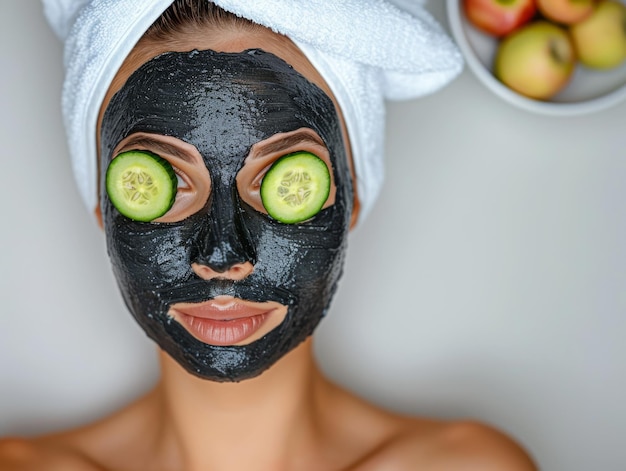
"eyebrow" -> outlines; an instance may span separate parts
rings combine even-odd
[[[310,143],[326,147],[322,139],[318,136],[314,134],[302,131],[303,132],[297,132],[279,140],[265,143],[261,140],[252,147],[257,147],[257,151],[266,154],[277,152],[294,147],[304,143]],[[129,138],[123,147],[125,149],[135,146],[145,147],[158,154],[166,154],[178,158],[187,162],[194,163],[191,157],[188,153],[174,145],[144,136],[137,136]]]
[[[166,154],[178,158],[187,162],[193,163],[191,156],[188,153],[174,145],[144,136],[137,136],[131,138],[124,144],[123,148],[126,148],[136,146],[145,147],[158,154]]]
[[[265,143],[262,141],[255,144],[256,148],[258,145],[258,150],[264,153],[271,153],[278,152],[285,149],[293,147],[306,142],[319,145],[326,147],[324,142],[316,135],[306,132],[299,132],[276,141]]]

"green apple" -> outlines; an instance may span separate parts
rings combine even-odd
[[[601,0],[591,16],[579,23],[570,26],[570,33],[580,62],[587,67],[597,69],[608,69],[619,66],[626,58],[626,5],[614,0]]]
[[[536,0],[539,11],[548,19],[560,23],[567,24],[571,24],[579,22],[591,15],[597,2],[596,0]]]
[[[497,78],[510,88],[521,94],[534,99],[549,99],[567,85],[573,73],[576,62],[576,58],[573,46],[566,29],[548,21],[538,20],[522,27],[503,39],[497,50],[494,65],[494,73]]]

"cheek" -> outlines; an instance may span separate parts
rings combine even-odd
[[[190,252],[192,241],[190,234],[194,229],[183,226],[164,228],[156,226],[152,228],[128,220],[106,227],[108,251],[117,277],[122,284],[130,286],[140,286],[146,289],[158,289],[177,284],[191,277]]]
[[[269,220],[268,217],[252,210],[246,211],[245,221],[257,250],[258,261],[255,267],[254,276],[262,277],[265,281],[278,287],[293,290],[307,289],[321,284],[332,283],[338,276],[345,246],[347,232],[346,225],[339,223],[342,219],[341,211],[332,206],[318,214],[314,220],[302,225],[288,225]]]

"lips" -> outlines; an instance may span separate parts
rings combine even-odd
[[[220,346],[237,345],[245,345],[261,337],[278,325],[285,317],[287,310],[286,306],[273,301],[263,302],[254,302],[240,299],[229,296],[218,296],[213,299],[202,303],[178,303],[171,306],[169,314],[177,321],[192,335],[199,340],[207,344]]]

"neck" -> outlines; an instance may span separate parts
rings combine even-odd
[[[237,383],[218,383],[201,379],[189,374],[166,354],[160,353],[162,378],[155,391],[155,397],[161,411],[161,439],[165,448],[173,450],[184,470],[209,469],[268,469],[277,470],[285,467],[293,455],[302,454],[304,447],[313,445],[314,439],[315,419],[318,415],[316,411],[321,396],[330,387],[320,374],[313,359],[311,342],[310,338],[258,377]]]

